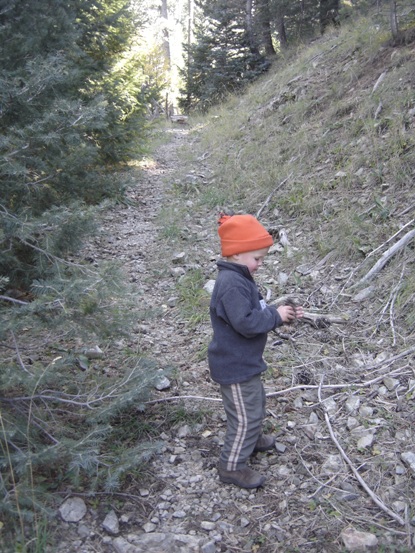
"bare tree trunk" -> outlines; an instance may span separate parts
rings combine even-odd
[[[396,1],[394,0],[390,0],[390,24],[392,36],[395,40],[398,36],[398,22],[397,18]]]
[[[281,11],[277,17],[277,26],[280,45],[281,49],[286,49],[288,45],[288,44],[285,25],[284,15]]]
[[[161,16],[164,21],[163,32],[163,48],[168,68],[169,69],[171,68],[171,64],[170,41],[168,21],[168,7],[167,0],[161,0]]]
[[[246,14],[246,26],[250,51],[254,54],[259,54],[258,44],[256,38],[253,25],[252,9],[253,7],[253,0],[246,0],[245,8]]]
[[[261,0],[258,5],[259,17],[261,30],[262,40],[262,44],[265,50],[266,57],[272,57],[276,54],[272,39],[271,28],[271,15],[269,5],[269,0]]]

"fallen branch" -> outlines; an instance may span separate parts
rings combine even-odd
[[[222,402],[222,398],[214,398],[210,397],[196,396],[189,395],[187,396],[172,396],[164,398],[158,398],[160,399],[146,401],[145,404],[151,404],[162,403],[168,401],[170,401],[188,399],[203,400],[217,402]]]
[[[343,324],[347,323],[349,319],[348,315],[337,316],[328,314],[323,315],[323,314],[312,313],[308,312],[304,312],[304,316],[300,320],[311,325],[316,328],[324,328],[332,324]]]
[[[359,286],[364,283],[368,281],[373,279],[377,274],[386,265],[390,258],[407,245],[415,236],[415,228],[404,235],[399,241],[386,251],[367,274],[356,284],[351,287],[353,288]]]
[[[383,248],[384,246],[390,242],[407,227],[414,223],[415,219],[413,219],[407,223],[403,226],[392,236],[384,243],[373,250],[366,256],[366,259],[373,256],[376,252]]]
[[[9,296],[4,295],[0,295],[0,300],[7,301],[18,304],[19,305],[27,305],[28,303],[28,302],[16,299]]]
[[[402,526],[406,526],[404,519],[387,507],[381,500],[369,487],[363,479],[341,446],[334,433],[327,411],[321,398],[321,386],[319,386],[318,396],[321,405],[323,409],[325,421],[329,431],[331,438],[341,455],[362,487],[375,503],[377,505],[392,518]]]

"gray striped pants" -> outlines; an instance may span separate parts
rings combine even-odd
[[[246,464],[255,447],[256,443],[262,432],[262,423],[265,416],[265,393],[260,374],[247,381],[220,387],[222,396],[224,409],[227,417],[227,429],[224,444],[222,448],[219,461],[221,468],[230,471],[242,469]]]

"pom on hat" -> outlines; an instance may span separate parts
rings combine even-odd
[[[273,244],[273,238],[257,219],[251,215],[231,215],[221,214],[218,222],[219,226],[218,232],[221,240],[222,257],[228,257],[237,254],[250,251],[254,251],[269,247]]]

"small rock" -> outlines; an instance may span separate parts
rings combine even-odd
[[[308,422],[312,425],[315,425],[319,423],[319,419],[317,413],[314,411],[313,410],[310,414]]]
[[[86,503],[81,498],[77,497],[73,497],[67,499],[59,508],[59,512],[63,520],[67,522],[79,522],[85,515],[87,511]]]
[[[149,522],[143,525],[143,528],[146,533],[150,533],[154,532],[157,528],[157,525],[153,523]]]
[[[180,264],[184,262],[186,257],[186,253],[185,252],[176,253],[172,260],[173,263],[176,264]]]
[[[277,452],[282,454],[286,451],[287,447],[286,448],[285,444],[279,442],[275,442],[275,448]]]
[[[104,356],[104,352],[98,347],[100,346],[96,346],[87,349],[84,351],[84,355],[89,359],[102,359]]]
[[[415,453],[411,452],[405,452],[401,454],[401,458],[415,474]]]
[[[173,277],[177,277],[184,276],[186,273],[185,269],[182,267],[173,267],[175,268],[171,268],[171,274]]]
[[[397,464],[395,469],[395,473],[398,475],[402,475],[406,473],[406,470],[404,466],[400,464]]]
[[[289,275],[287,273],[281,272],[278,275],[278,282],[279,286],[283,286],[287,283],[289,279]]]
[[[301,409],[303,406],[303,401],[301,397],[299,396],[297,397],[296,397],[293,403],[294,408],[299,409]]]
[[[352,301],[355,303],[359,303],[371,297],[375,289],[372,285],[362,290],[352,298],[351,302]]]
[[[302,429],[303,431],[310,440],[314,440],[315,439],[315,435],[318,428],[318,426],[314,424],[307,424],[309,425],[305,425]]]
[[[116,514],[112,509],[106,516],[102,524],[103,529],[112,535],[117,535],[119,532],[119,523],[118,518]]]
[[[336,413],[337,409],[337,404],[335,400],[333,398],[329,397],[330,398],[326,398],[323,402],[324,406],[328,413],[328,414],[333,415]]]
[[[172,308],[176,306],[179,298],[176,296],[171,296],[167,301],[167,305]]]
[[[243,528],[247,527],[248,525],[249,527],[250,521],[248,519],[243,517],[244,518],[241,518],[240,522],[240,526]]]
[[[208,521],[202,521],[201,523],[201,527],[202,529],[207,531],[211,531],[215,529],[216,525],[214,522]]]
[[[360,405],[360,398],[356,396],[350,396],[346,402],[345,407],[346,405],[346,410],[351,414],[357,411]]]
[[[399,500],[392,503],[392,506],[396,513],[397,512],[404,512],[407,506],[407,504],[403,501],[402,501]]]
[[[343,461],[340,455],[332,454],[327,457],[321,468],[321,474],[334,474],[343,470],[344,466]]]
[[[162,370],[159,370],[159,376],[157,380],[156,379],[155,388],[159,391],[161,391],[170,388],[171,384],[170,380],[164,375]]]
[[[358,440],[357,444],[357,448],[360,449],[364,449],[369,447],[372,446],[374,439],[374,434],[372,433],[368,433],[367,435],[363,436]]]
[[[214,280],[208,280],[202,288],[210,294],[212,294],[214,286],[216,281]]]
[[[80,538],[83,539],[87,538],[91,535],[91,531],[90,530],[86,525],[82,524],[80,524],[77,530],[77,532]]]
[[[400,383],[399,380],[390,377],[386,377],[383,379],[383,383],[389,391],[393,391],[399,384]]]
[[[359,425],[359,420],[354,417],[348,417],[347,422],[347,428],[350,430],[352,430],[358,427]]]
[[[179,438],[183,438],[189,435],[190,433],[190,429],[188,425],[184,425],[178,429],[177,433],[177,437]]]
[[[369,406],[362,405],[359,410],[359,413],[362,417],[367,418],[372,416],[373,414],[373,408]]]
[[[355,552],[362,551],[367,551],[369,548],[377,546],[378,542],[377,538],[374,534],[363,532],[358,531],[353,528],[347,528],[341,532],[341,537],[347,550]]]
[[[203,553],[215,553],[216,551],[216,546],[215,541],[210,541],[205,544],[201,546],[200,552]]]

